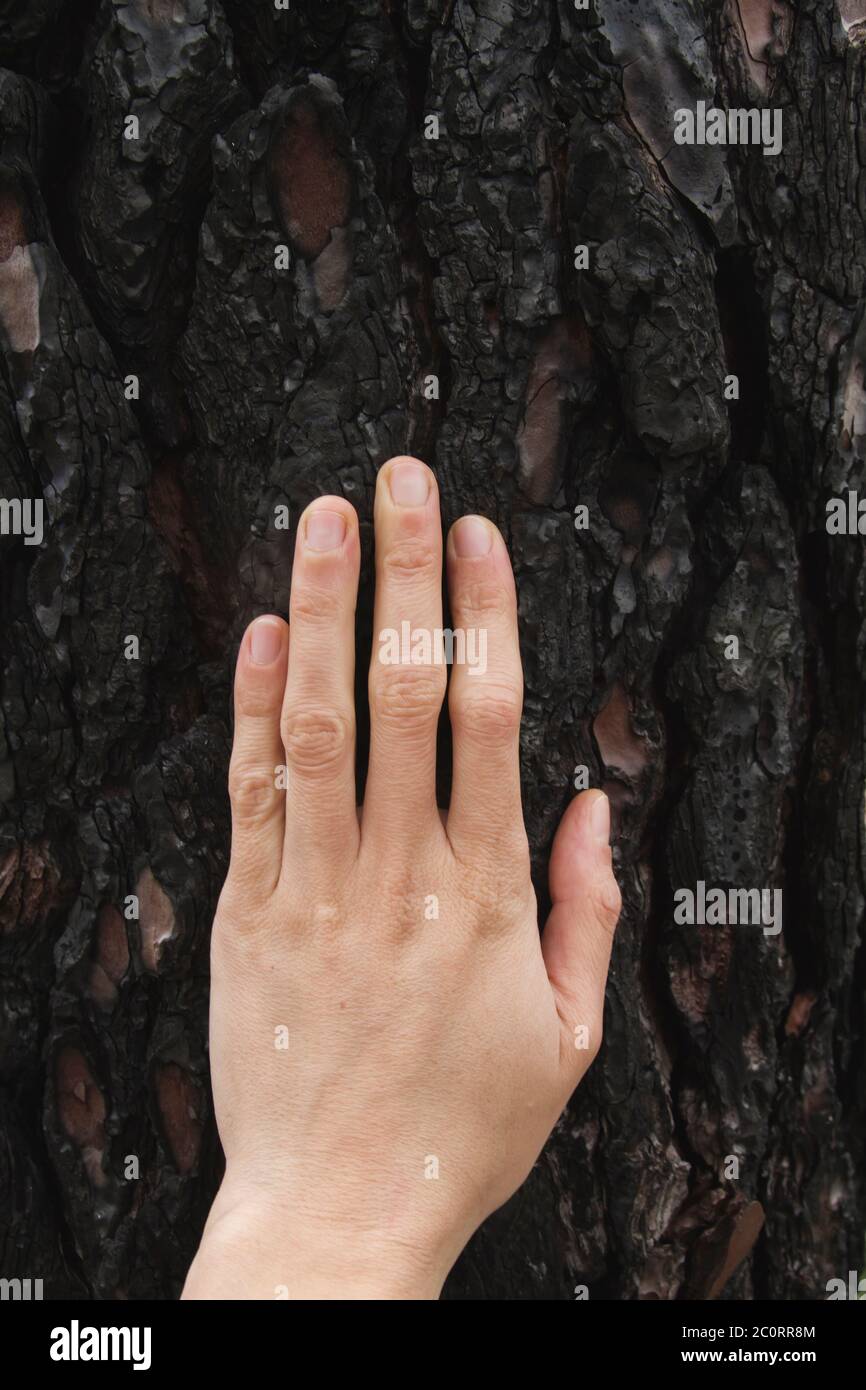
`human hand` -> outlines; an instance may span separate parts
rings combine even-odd
[[[436,730],[447,677],[442,663],[385,664],[379,633],[442,629],[441,529],[436,478],[422,463],[401,457],[384,465],[377,480],[375,639],[369,678],[371,745],[364,807],[358,813],[355,794],[354,619],[360,552],[357,515],[344,498],[321,497],[306,510],[299,527],[291,594],[291,631],[275,616],[256,619],[243,639],[236,671],[234,744],[229,779],[233,826],[231,862],[213,927],[210,1031],[213,1098],[227,1169],[184,1291],[185,1298],[436,1298],[456,1257],[478,1225],[519,1187],[600,1046],[605,982],[620,900],[611,865],[608,800],[597,790],[575,797],[559,826],[550,863],[551,913],[540,940],[520,798],[519,741],[522,689],[514,580],[505,544],[492,523],[462,517],[446,544],[453,628],[486,633],[486,662],[454,664],[448,696],[453,742],[453,791],[446,820],[435,798]],[[286,764],[288,789],[277,789],[275,771]]]

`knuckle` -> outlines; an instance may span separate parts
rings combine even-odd
[[[426,725],[436,720],[444,697],[446,677],[443,669],[439,668],[403,665],[384,668],[371,683],[371,706],[374,714],[382,723],[393,723],[404,727],[419,724]]]
[[[456,600],[462,619],[471,618],[509,616],[515,609],[515,600],[502,583],[494,579],[477,579],[461,584]]]
[[[288,767],[295,772],[321,773],[342,760],[350,745],[352,734],[352,727],[349,719],[335,710],[294,708],[283,712],[281,723],[281,734]]]
[[[472,838],[471,861],[478,873],[485,900],[491,902],[500,910],[507,908],[525,912],[536,905],[531,873],[531,858],[528,840],[522,818],[518,816],[514,822],[505,825],[497,820],[491,820],[489,827],[479,828]]]
[[[482,927],[486,927],[487,934],[500,935],[509,932],[526,921],[528,897],[524,883],[518,880],[517,876],[500,862],[500,872],[496,879],[491,881],[485,893],[482,908]]]
[[[277,801],[273,772],[263,768],[253,768],[232,763],[229,770],[228,791],[234,817],[237,822],[245,824],[254,824],[267,818],[273,811]]]
[[[264,969],[261,955],[269,924],[271,892],[263,886],[261,877],[238,871],[238,866],[232,861],[220,898],[211,933],[210,954],[212,980],[226,980],[230,989],[236,986],[240,971],[245,971],[254,966]],[[255,903],[259,910],[250,912],[251,903]],[[284,929],[285,923],[280,913],[280,926]]]
[[[300,623],[319,626],[332,624],[340,614],[342,607],[341,596],[330,589],[305,583],[293,587],[290,600],[290,616],[292,624]]]
[[[608,869],[595,883],[593,893],[593,908],[600,922],[612,935],[617,925],[622,907],[622,894],[612,869]]]
[[[434,545],[422,538],[409,538],[395,541],[384,554],[382,562],[384,580],[398,582],[424,580],[435,576],[437,580],[440,572],[440,560],[438,552]]]
[[[235,705],[236,714],[248,719],[275,718],[282,698],[283,684],[271,682],[245,679],[236,686]]]
[[[470,683],[472,678],[468,678],[460,692],[452,697],[451,715],[458,732],[488,742],[497,742],[515,739],[519,735],[522,713],[522,694],[518,686],[502,683],[497,685],[481,684],[474,686]]]

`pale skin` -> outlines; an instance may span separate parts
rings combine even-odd
[[[601,1044],[604,991],[620,898],[611,863],[609,801],[598,789],[575,796],[559,825],[550,862],[551,913],[540,936],[522,811],[518,751],[523,688],[514,580],[504,540],[481,516],[460,518],[444,546],[453,627],[487,629],[487,671],[454,664],[447,690],[453,738],[453,790],[447,814],[436,807],[435,731],[446,688],[445,665],[382,664],[375,635],[386,629],[442,629],[442,536],[436,479],[423,462],[402,456],[381,467],[375,501],[376,585],[373,656],[369,674],[371,746],[364,807],[355,801],[354,619],[360,562],[358,517],[344,498],[321,497],[299,519],[289,624],[270,616],[256,619],[243,638],[235,678],[235,731],[229,778],[232,818],[231,863],[213,927],[210,1041],[214,1102],[227,1168],[182,1296],[189,1299],[436,1299],[458,1254],[480,1224],[520,1187]],[[288,790],[277,789],[275,768],[288,768]]]

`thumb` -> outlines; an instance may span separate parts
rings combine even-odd
[[[575,797],[562,818],[554,841],[549,870],[549,880],[552,908],[542,935],[542,952],[564,1031],[562,1058],[574,1087],[598,1052],[601,1043],[604,995],[613,938],[621,907],[621,895],[613,872],[610,845],[610,807],[608,797],[599,790],[590,790]]]

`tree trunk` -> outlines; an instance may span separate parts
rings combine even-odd
[[[526,691],[521,768],[542,921],[550,838],[582,774],[611,794],[624,909],[614,949],[602,1052],[521,1192],[476,1236],[445,1289],[450,1298],[815,1298],[860,1262],[864,1224],[864,705],[866,576],[862,535],[828,533],[826,501],[865,489],[865,0],[590,0],[308,0],[281,11],[269,0],[0,0],[0,498],[44,500],[44,534],[0,539],[2,684],[0,818],[0,1276],[43,1277],[47,1297],[176,1298],[221,1171],[207,1062],[208,932],[227,862],[231,671],[242,629],[259,611],[286,611],[295,523],[304,504],[324,491],[345,493],[363,518],[359,702],[371,637],[371,506],[376,468],[393,453],[414,452],[436,468],[447,523],[468,510],[487,513],[506,534],[518,578]],[[783,111],[782,150],[674,143],[675,112],[698,105]],[[690,925],[675,905],[699,886],[783,891],[783,925]],[[447,805],[449,746],[443,728],[441,794]]]

